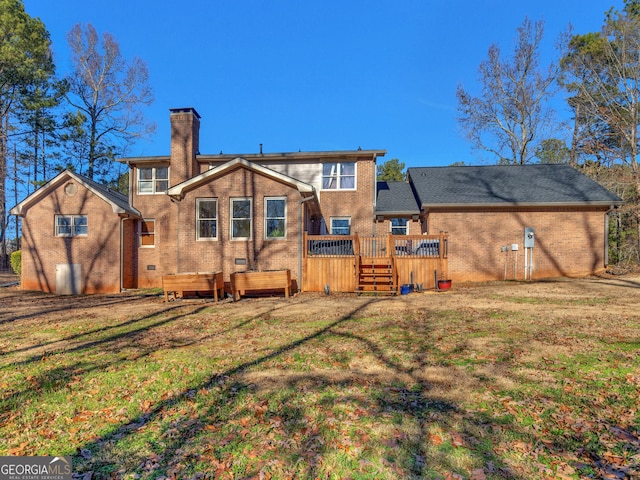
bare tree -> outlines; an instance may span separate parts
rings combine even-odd
[[[555,117],[547,102],[552,94],[557,70],[553,64],[544,72],[539,69],[539,49],[544,33],[543,21],[533,23],[527,17],[518,29],[516,42],[512,58],[508,60],[502,59],[500,47],[494,43],[488,50],[488,58],[480,64],[479,71],[482,94],[475,98],[459,84],[457,92],[459,116],[458,120],[468,139],[476,149],[494,154],[500,163],[524,164],[530,162],[535,154],[535,146],[547,138],[546,131]]]
[[[67,36],[72,54],[73,72],[67,77],[68,89],[67,100],[76,110],[70,117],[83,120],[83,125],[73,124],[74,135],[65,139],[72,143],[82,143],[83,147],[74,146],[72,151],[87,151],[87,158],[81,159],[86,170],[81,171],[91,179],[95,176],[108,177],[112,171],[114,157],[123,153],[135,140],[148,135],[154,131],[155,125],[146,121],[141,109],[153,103],[153,94],[150,86],[147,66],[140,58],[134,57],[127,61],[121,55],[119,44],[111,34],[104,32],[100,38],[93,25],[88,24],[84,27],[78,24],[73,27]]]
[[[626,13],[609,13],[601,34],[575,35],[569,45],[569,50],[563,59],[563,81],[568,90],[574,93],[570,105],[581,113],[575,117],[588,127],[599,123],[607,128],[601,127],[609,138],[613,138],[618,145],[624,144],[625,148],[619,152],[619,160],[630,165],[633,171],[638,171],[638,150],[640,118],[640,17]]]
[[[602,159],[606,159],[608,169],[618,165],[616,172],[625,172],[624,176],[617,174],[615,178],[629,186],[621,190],[623,198],[627,203],[620,213],[629,217],[623,221],[633,224],[635,241],[634,249],[636,261],[640,261],[640,166],[638,162],[640,135],[640,0],[626,0],[622,12],[612,10],[607,13],[601,32],[576,35],[571,38],[562,60],[562,83],[572,95],[568,104],[573,108],[577,131],[581,143],[574,141],[574,147],[579,147],[576,152],[585,156],[585,161],[594,161],[599,164]]]

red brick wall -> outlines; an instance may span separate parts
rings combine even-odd
[[[171,202],[167,196],[137,196],[135,206],[143,212],[145,218],[156,218],[156,244],[154,248],[138,248],[138,264],[139,286],[161,286],[161,276],[168,273],[224,271],[225,281],[229,281],[231,272],[250,270],[290,269],[293,279],[298,279],[298,203],[301,197],[296,189],[244,168],[239,168],[188,193],[181,201]],[[264,200],[267,197],[287,196],[287,209],[286,240],[264,240]],[[251,197],[253,211],[252,234],[251,240],[230,240],[230,201],[231,197]],[[197,198],[218,198],[218,240],[196,240],[196,202]],[[236,265],[234,259],[245,259],[246,265]],[[156,270],[148,270],[147,265],[154,265]]]
[[[83,293],[111,293],[120,292],[120,219],[109,204],[75,182],[69,180],[28,209],[22,223],[23,240],[22,267],[22,288],[28,290],[39,290],[56,293],[56,264],[81,264],[82,273]],[[55,214],[74,215],[87,215],[88,233],[87,237],[55,237]],[[64,187],[69,183],[74,183],[77,187],[77,192],[72,195],[65,194]]]
[[[369,157],[357,160],[356,173],[357,177],[356,190],[321,190],[319,195],[322,214],[329,232],[331,217],[351,217],[351,233],[363,236],[373,236],[374,214],[374,195],[376,186],[375,175],[375,162]]]
[[[600,272],[604,269],[605,229],[605,209],[541,209],[536,210],[488,210],[468,211],[452,210],[441,212],[431,212],[428,217],[428,233],[435,234],[442,230],[449,232],[449,276],[455,281],[471,281],[502,280],[505,276],[505,265],[508,279],[515,278],[524,279],[524,227],[535,228],[535,240],[533,252],[533,278],[565,276],[582,276]],[[511,250],[511,244],[519,244],[517,253]],[[510,251],[502,252],[501,246],[508,246]]]
[[[382,221],[377,221],[375,225],[376,235],[379,236],[385,236],[391,233],[391,219],[386,219]],[[423,227],[421,221],[414,221],[409,218],[408,221],[408,235],[419,235],[423,233]]]
[[[137,261],[137,254],[136,233],[137,221],[133,219],[128,219],[123,222],[123,248],[122,287],[128,289],[138,288],[137,275],[138,268]]]
[[[138,222],[133,226],[134,232],[133,246],[134,252],[131,256],[137,276],[137,288],[143,288],[161,287],[162,272],[175,272],[176,267],[175,260],[175,242],[174,237],[171,233],[176,226],[172,223],[172,218],[177,212],[177,205],[171,202],[170,197],[163,193],[155,194],[137,195],[137,169],[134,165],[131,170],[131,176],[132,180],[130,186],[132,193],[132,206],[140,211],[145,219],[155,219],[155,245],[151,247],[139,247]],[[173,164],[170,168],[170,176],[173,168]],[[144,165],[148,166],[160,166],[158,165]]]
[[[170,185],[172,186],[187,180],[200,173],[195,154],[199,148],[199,132],[200,120],[194,112],[186,111],[172,111],[170,115],[171,127],[171,151]]]

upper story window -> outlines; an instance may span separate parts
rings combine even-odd
[[[355,189],[355,162],[339,162],[337,163],[324,163],[322,167],[323,168],[322,181],[322,189],[337,189],[341,190],[348,189]]]
[[[330,220],[331,224],[331,228],[330,233],[333,235],[350,235],[350,225],[351,217],[332,217]]]
[[[167,193],[169,182],[169,167],[144,167],[136,169],[138,173],[137,192],[139,194],[150,194]]]
[[[155,219],[145,219],[139,222],[139,247],[155,247]]]
[[[267,197],[265,200],[265,235],[267,239],[281,239],[286,237],[286,198],[280,197],[271,198]]]
[[[408,235],[408,218],[392,218],[390,223],[391,227],[391,233],[394,235]]]
[[[55,236],[67,237],[80,236],[87,236],[88,230],[87,215],[55,215]]]
[[[196,230],[197,230],[196,237],[199,240],[213,240],[217,239],[217,231],[218,201],[214,198],[204,198],[200,199],[197,199],[196,208],[196,223],[197,221]]]
[[[246,240],[251,239],[252,225],[252,198],[233,198],[230,200],[231,220],[231,240]]]

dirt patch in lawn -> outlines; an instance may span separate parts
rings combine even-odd
[[[609,338],[613,341],[624,340],[625,332],[618,329],[612,332],[610,318],[637,323],[640,298],[640,275],[591,277],[579,279],[554,279],[532,282],[497,282],[460,284],[445,292],[429,291],[391,297],[378,297],[350,294],[301,293],[291,297],[247,298],[235,303],[228,299],[216,303],[211,299],[186,299],[165,303],[162,294],[136,291],[110,295],[63,296],[20,290],[18,286],[0,287],[0,348],[9,348],[12,340],[11,323],[20,324],[21,333],[33,326],[27,340],[22,333],[19,340],[31,344],[29,355],[39,354],[47,350],[38,346],[39,332],[63,322],[67,323],[95,318],[97,323],[108,317],[114,323],[160,315],[185,318],[206,308],[211,319],[241,319],[247,326],[254,318],[265,322],[275,318],[280,326],[289,322],[293,329],[299,319],[337,322],[362,317],[388,317],[390,321],[423,317],[432,314],[450,314],[456,318],[469,318],[464,325],[465,332],[473,331],[473,323],[479,319],[501,319],[498,330],[488,337],[466,338],[463,345],[456,341],[452,331],[444,333],[440,341],[443,351],[470,350],[489,362],[505,356],[503,338],[508,337],[522,339],[531,336],[526,341],[530,348],[512,353],[524,361],[536,362],[548,356],[570,355],[577,350],[588,350],[592,338]],[[564,326],[578,325],[585,336],[568,338],[556,330],[558,318],[562,319]],[[182,337],[194,339],[194,332],[181,325],[169,336],[171,342],[180,343]],[[527,325],[535,325],[536,334],[527,331]],[[542,330],[545,336],[540,342],[536,337]],[[233,351],[236,345],[220,346]],[[273,382],[286,381],[273,378]],[[0,281],[10,279],[0,276]]]
[[[108,311],[113,316],[129,316],[146,315],[182,306],[205,305],[223,308],[225,316],[253,316],[285,318],[313,315],[321,319],[340,318],[346,304],[359,315],[373,314],[394,317],[411,315],[426,310],[451,310],[461,312],[485,311],[490,315],[505,310],[519,313],[539,322],[544,322],[547,313],[553,311],[555,316],[565,316],[568,322],[579,320],[583,326],[587,322],[593,329],[607,331],[608,325],[601,319],[613,315],[627,316],[632,313],[630,306],[636,306],[640,297],[640,274],[619,276],[603,276],[578,279],[562,278],[531,282],[503,282],[469,283],[454,285],[451,290],[439,292],[429,291],[391,297],[372,297],[367,295],[304,293],[291,297],[247,298],[239,302],[224,301],[216,303],[211,299],[188,299],[165,303],[161,294],[133,291],[110,295],[61,296],[21,290],[15,285],[0,288],[0,321],[4,323],[17,319],[33,319],[37,323],[70,315],[96,317]],[[17,280],[14,274],[0,274],[0,286]],[[596,308],[599,304],[606,305],[606,311]]]

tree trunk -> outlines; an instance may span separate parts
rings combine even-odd
[[[4,270],[8,267],[7,260],[6,230],[7,228],[6,201],[7,157],[7,143],[8,121],[8,115],[0,116],[0,270]]]

